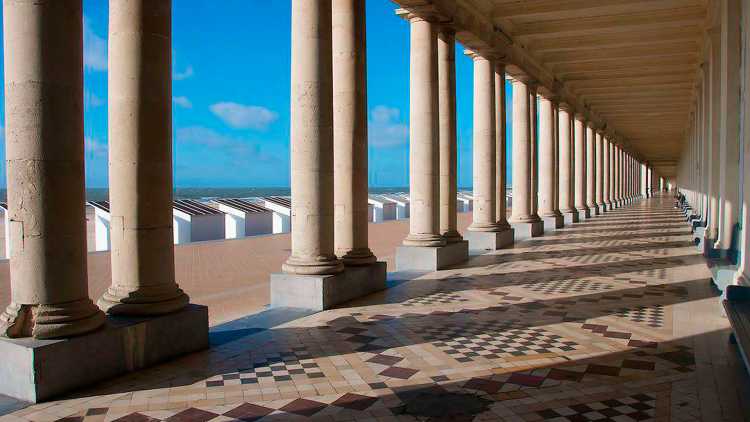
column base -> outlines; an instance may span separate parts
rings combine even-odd
[[[469,243],[466,239],[462,241],[442,246],[433,247],[411,246],[401,246],[397,247],[395,256],[396,266],[396,271],[436,271],[461,263],[466,262],[468,258]]]
[[[0,337],[0,355],[4,357],[0,363],[0,393],[21,400],[34,403],[47,400],[76,389],[156,364],[177,356],[208,349],[208,307],[192,304],[177,312],[152,318],[108,316],[104,328],[87,334],[60,340],[38,340],[31,338],[9,339]]]
[[[386,288],[386,262],[377,262],[367,265],[345,267],[343,272],[331,275],[308,275],[284,273],[273,273],[270,278],[271,302],[271,307],[285,307],[305,309],[320,311],[332,308],[337,305],[372,293]]]
[[[607,212],[607,205],[604,203],[600,203],[602,204],[597,204],[598,208],[600,214],[603,214]]]
[[[544,232],[544,221],[538,221],[534,222],[528,222],[510,223],[515,232],[515,240],[529,239],[529,238],[542,236]]]
[[[564,219],[563,215],[553,215],[549,216],[543,216],[541,217],[544,224],[544,231],[553,231],[560,228],[564,227]]]
[[[589,209],[588,208],[586,209],[580,209],[578,210],[578,214],[579,222],[583,221],[583,220],[591,218],[591,214]]]
[[[564,225],[571,225],[575,223],[579,222],[578,213],[577,211],[572,211],[570,212],[562,212],[563,220]]]
[[[588,205],[589,210],[592,217],[600,214],[600,212],[598,206],[598,205]]]
[[[508,228],[499,232],[487,232],[467,231],[464,236],[464,239],[469,241],[469,250],[492,251],[506,247],[514,244],[514,228]]]

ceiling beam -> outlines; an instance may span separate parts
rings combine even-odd
[[[595,35],[628,31],[637,31],[641,28],[647,29],[662,28],[667,26],[680,27],[687,25],[703,23],[706,17],[706,9],[701,6],[693,6],[655,11],[642,11],[610,15],[583,17],[575,19],[556,19],[531,22],[514,25],[512,36],[558,36],[562,35],[587,34]]]
[[[552,65],[563,63],[588,62],[602,60],[612,60],[620,58],[639,58],[643,59],[655,57],[666,57],[678,55],[691,54],[698,55],[699,51],[699,44],[694,40],[692,41],[684,41],[638,46],[610,48],[603,48],[595,50],[587,50],[556,52],[541,55],[540,58],[544,63]]]
[[[655,45],[680,41],[690,41],[694,42],[701,39],[703,33],[700,26],[694,24],[678,27],[666,27],[640,31],[636,34],[626,32],[624,33],[603,34],[596,37],[584,36],[572,36],[552,38],[543,38],[529,42],[527,48],[537,54],[542,54],[561,51],[582,50],[596,50],[602,48],[624,47],[640,45]]]

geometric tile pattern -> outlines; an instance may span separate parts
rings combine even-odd
[[[568,406],[538,411],[537,414],[546,420],[559,421],[583,422],[588,421],[625,422],[651,420],[656,416],[656,397],[648,394],[636,394],[636,395],[620,398]]]
[[[541,293],[550,294],[566,294],[592,292],[607,290],[614,288],[610,285],[602,282],[586,280],[549,280],[535,283],[524,287],[528,290]]]
[[[664,323],[664,307],[661,305],[655,305],[651,306],[641,306],[629,308],[621,308],[615,311],[613,315],[621,318],[625,318],[631,321],[645,324],[650,327],[657,328],[663,327]]]
[[[455,293],[445,292],[438,292],[433,294],[418,297],[407,300],[402,303],[403,306],[437,305],[438,304],[447,304],[463,302],[467,302],[468,300]]]
[[[487,359],[495,359],[512,356],[524,356],[536,354],[563,354],[582,348],[576,342],[568,340],[559,335],[553,334],[543,329],[531,327],[525,327],[518,321],[469,322],[459,325],[443,325],[425,329],[422,337],[460,362],[470,362],[479,357]]]
[[[709,285],[710,274],[703,259],[690,242],[691,234],[678,210],[658,198],[618,209],[506,249],[489,252],[466,265],[399,282],[384,291],[351,304],[288,321],[253,319],[240,321],[243,329],[212,334],[211,349],[114,379],[51,402],[14,410],[0,422],[112,422],[195,422],[320,420],[325,421],[561,421],[702,420],[743,421],[750,410],[740,399],[750,394],[750,380],[728,339],[729,324],[718,312],[717,294]]]

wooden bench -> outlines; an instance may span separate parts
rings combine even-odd
[[[733,285],[729,285],[726,289],[723,305],[733,330],[730,340],[737,344],[740,353],[745,364],[746,369],[750,370],[750,287]]]

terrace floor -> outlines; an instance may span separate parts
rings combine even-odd
[[[668,197],[646,200],[511,248],[473,258],[467,266],[392,282],[392,288],[344,307],[279,323],[273,311],[214,328],[211,349],[102,384],[58,401],[35,405],[1,417],[0,421],[133,422],[219,422],[228,420],[413,421],[638,421],[642,420],[711,421],[741,421],[750,414],[750,380],[733,345],[728,342],[729,330],[703,258],[691,244],[689,228]]]

